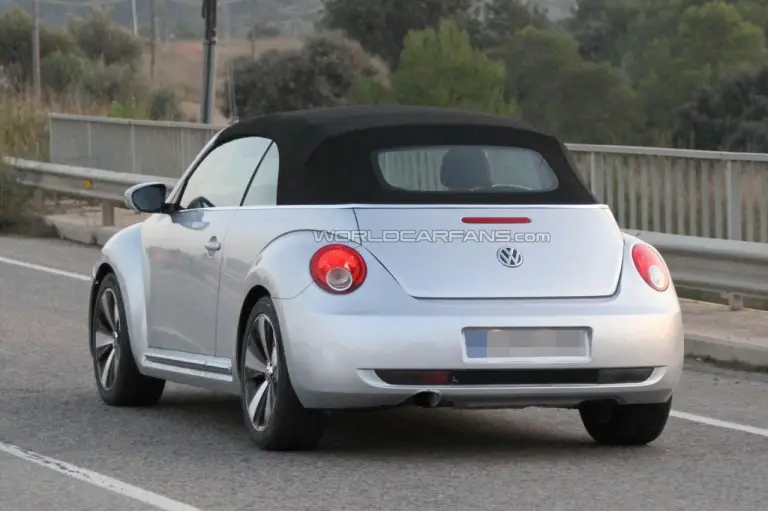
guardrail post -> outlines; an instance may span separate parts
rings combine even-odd
[[[732,159],[726,162],[726,222],[727,238],[731,240],[742,240],[742,214],[741,179],[741,168],[735,169],[734,168]],[[727,294],[730,310],[737,311],[743,309],[743,297],[735,294]]]
[[[45,192],[41,189],[35,189],[33,192],[32,203],[34,208],[38,210],[42,210],[44,206],[45,200]]]
[[[729,306],[729,310],[734,311],[739,311],[744,309],[743,296],[735,294],[729,294],[728,297]]]
[[[594,151],[590,151],[589,156],[589,178],[591,187],[593,194],[597,197],[598,201],[603,202],[603,176],[602,172],[598,173],[596,161],[596,154]]]
[[[131,173],[138,173],[136,166],[136,141],[135,124],[131,122],[130,125],[130,142],[131,164]]]
[[[112,204],[104,202],[101,207],[102,207],[102,226],[115,226],[115,214],[114,207]]]

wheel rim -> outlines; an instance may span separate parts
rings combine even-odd
[[[110,390],[115,382],[120,353],[120,347],[119,343],[121,322],[117,299],[113,289],[107,288],[99,298],[95,312],[95,337],[94,356],[96,371],[96,376],[101,386],[106,390]]]
[[[278,356],[276,335],[274,325],[267,315],[261,314],[251,323],[246,340],[246,348],[244,366],[245,402],[249,419],[255,430],[262,431],[267,427],[276,405],[276,394],[278,378]]]

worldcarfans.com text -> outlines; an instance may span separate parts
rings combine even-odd
[[[352,241],[358,243],[549,243],[551,239],[551,233],[525,232],[517,232],[509,230],[389,230],[373,231],[367,230],[347,231],[325,231],[313,233],[316,242]]]

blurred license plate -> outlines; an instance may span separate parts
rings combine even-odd
[[[568,328],[521,328],[499,329],[473,329],[464,330],[466,349],[468,358],[541,358],[588,357],[588,329]]]

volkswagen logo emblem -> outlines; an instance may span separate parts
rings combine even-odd
[[[523,263],[523,257],[521,253],[517,250],[510,247],[500,248],[497,252],[497,258],[500,263],[505,266],[511,268],[515,268],[521,266]]]

